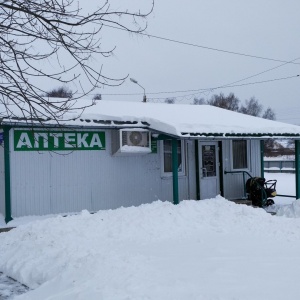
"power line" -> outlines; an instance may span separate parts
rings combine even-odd
[[[272,79],[268,80],[255,82],[242,84],[234,85],[229,85],[221,87],[218,88],[231,87],[236,87],[248,85],[258,84],[270,82],[284,80],[295,78],[300,76],[300,75],[295,75],[293,76],[285,77]]]
[[[255,74],[233,82],[212,88],[197,89],[185,90],[169,91],[151,92],[147,92],[147,95],[170,94],[182,93],[193,92],[198,92],[202,91],[202,93],[209,91],[211,91],[222,88],[243,86],[270,82],[274,81],[283,80],[294,78],[299,76],[299,75],[287,77],[268,80],[256,82],[237,85],[235,84],[247,80],[260,75],[279,68],[285,65],[290,64],[300,64],[294,62],[300,59],[300,57],[294,59],[289,61],[286,61],[269,58],[251,55],[248,54],[235,52],[219,49],[198,45],[170,39],[162,37],[152,35],[141,32],[135,32],[138,34],[159,39],[182,44],[196,47],[201,48],[238,55],[261,59],[269,60],[273,61],[282,62],[282,64]],[[101,93],[101,95],[106,96],[137,96],[142,94],[140,93]],[[102,24],[104,26],[129,32],[128,30],[110,25]],[[188,95],[184,95],[173,98],[175,98],[196,95],[194,94],[190,94]],[[157,99],[164,99],[162,98],[154,98]]]
[[[300,57],[296,58],[290,61],[277,66],[255,74],[242,79],[236,81],[219,87],[226,87],[230,85],[238,83],[252,78],[260,75],[271,71],[279,68],[285,65],[293,62],[300,59]]]
[[[212,88],[207,88],[195,89],[185,90],[169,91],[151,92],[147,92],[148,95],[163,94],[170,94],[183,93],[190,92],[205,91],[217,89],[221,88],[232,87],[234,83],[235,84],[252,78],[268,72],[281,67],[289,63],[290,62],[285,63],[275,67],[255,74],[236,81],[226,84],[222,85]],[[100,95],[107,96],[127,96],[140,95],[143,93],[116,93],[112,94],[108,93],[109,94],[102,94]],[[300,75],[296,75],[296,76],[287,77],[282,79],[287,79],[299,76]],[[297,58],[292,60],[290,61],[292,62],[298,60],[300,57]]]
[[[295,64],[299,65],[300,63],[290,62],[282,60],[265,57],[254,55],[238,52],[221,49],[205,46],[187,42],[185,42],[177,40],[150,34],[149,34],[142,32],[134,32],[137,34],[149,37],[149,38],[153,38],[170,42],[184,45],[214,51],[230,54],[235,55],[253,58],[264,60],[279,62],[284,63]],[[102,23],[103,26],[123,31],[130,32],[129,30],[111,25],[103,24]]]
[[[244,80],[246,79],[244,79],[234,82],[230,84],[218,86],[217,87],[207,88],[189,90],[173,91],[152,92],[147,92],[147,95],[168,94],[168,93],[173,94],[177,93],[196,92],[205,93],[203,92],[211,91],[222,88],[236,87],[250,85],[266,83],[276,81],[286,80],[294,78],[300,77],[300,75],[294,75],[292,76],[284,77],[272,79],[261,81],[252,82],[243,84],[233,84]],[[142,93],[123,93],[105,94],[101,93],[102,96],[131,96],[135,95],[138,96],[144,94]],[[195,93],[191,94],[178,96],[178,97],[191,96],[199,93]],[[153,99],[165,99],[163,98],[150,98]],[[255,76],[251,76],[250,78],[254,77]]]
[[[268,80],[253,82],[241,84],[234,84],[230,85],[222,86],[211,88],[204,89],[200,91],[198,89],[199,93],[195,93],[183,95],[176,97],[173,98],[180,98],[194,96],[198,94],[202,94],[209,91],[210,92],[211,92],[218,89],[223,88],[238,87],[250,85],[266,83],[271,82],[277,81],[286,80],[294,78],[300,77],[300,75],[296,75],[292,76],[286,77],[272,79]],[[158,98],[148,98],[151,99],[166,99],[165,98]]]
[[[294,62],[300,59],[300,57],[298,57],[289,61],[276,60],[274,59],[260,57],[241,53],[234,52],[218,49],[206,47],[205,46],[195,45],[197,46],[201,48],[202,48],[235,54],[240,55],[269,60],[281,62],[283,63],[275,67],[255,74],[233,82],[226,84],[213,88],[207,89],[209,88],[203,89],[185,90],[173,91],[153,92],[151,93],[147,92],[148,95],[163,94],[171,94],[182,93],[213,90],[223,88],[239,86],[237,85],[233,85],[235,84],[252,78],[263,74],[274,70],[282,67],[288,64],[300,64]],[[146,36],[162,39],[169,41],[181,43],[189,45],[193,45],[195,44],[191,44],[160,37],[147,34],[140,32],[137,34],[148,35]],[[135,93],[133,94],[104,94],[102,95],[111,96],[116,96],[120,95],[125,96],[142,95],[140,94]],[[121,28],[109,25],[105,25],[105,26],[126,31],[128,30]],[[267,82],[269,81],[265,81],[263,82]],[[282,78],[285,79],[287,78]],[[270,80],[273,81],[275,80]]]

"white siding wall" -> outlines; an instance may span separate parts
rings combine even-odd
[[[11,143],[11,196],[12,216],[17,217],[25,215],[39,215],[43,214],[77,212],[87,208],[90,212],[102,209],[112,209],[123,206],[139,205],[143,203],[149,203],[156,200],[173,201],[173,191],[172,178],[162,177],[161,166],[160,143],[158,143],[158,151],[154,154],[126,156],[111,156],[111,131],[106,130],[106,150],[100,151],[75,151],[69,154],[65,152],[53,153],[55,152],[13,151],[13,143]],[[195,141],[189,141],[185,143],[186,149],[186,176],[179,177],[179,200],[196,199]],[[244,186],[242,174],[224,174],[224,197],[230,199],[237,199],[244,196]],[[252,176],[260,176],[260,145],[258,140],[251,140],[250,145],[250,160],[251,166],[249,172]],[[4,150],[0,148],[0,207],[2,214],[4,211]],[[230,141],[223,141],[223,169],[231,172],[231,152]],[[11,129],[10,138],[13,142],[13,133]]]
[[[197,197],[197,192],[196,194],[197,188],[196,177],[196,173],[195,146],[195,141],[188,141],[186,145],[187,149],[187,172],[188,180],[189,186],[188,184],[187,198],[184,199],[194,199],[194,201]]]
[[[158,153],[144,155],[124,156],[111,156],[111,132],[106,130],[106,150],[100,151],[75,151],[67,155],[63,152],[55,153],[28,151],[13,151],[13,145],[11,145],[11,177],[12,217],[27,215],[38,215],[62,212],[76,212],[85,209],[92,211],[103,209],[111,209],[123,206],[129,206],[152,202],[158,199],[172,201],[172,178],[166,179],[161,177],[161,159],[158,146]],[[179,196],[180,200],[189,198],[188,176],[179,177]],[[190,187],[193,191],[191,196],[195,197],[195,184],[192,180]],[[189,156],[193,158],[193,147],[188,147]],[[186,168],[192,173],[194,162],[191,168]],[[11,141],[14,135],[11,130]]]
[[[224,197],[228,199],[241,199],[244,195],[244,183],[242,174],[224,174]],[[250,168],[248,171],[253,177],[257,176],[261,176],[260,161],[260,140],[250,140]],[[231,141],[223,141],[223,167],[224,171],[233,171],[231,165]],[[246,174],[245,176],[245,181],[249,178]]]

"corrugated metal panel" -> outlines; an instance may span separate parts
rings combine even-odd
[[[261,164],[260,145],[260,141],[258,140],[252,140],[250,141],[251,145],[251,156],[252,162],[251,167],[252,167],[251,171],[253,177],[254,176],[260,177],[261,175]]]
[[[26,215],[37,215],[51,213],[50,198],[50,160],[51,158],[49,154],[45,152],[37,153],[39,152],[18,152],[18,153],[11,151],[11,157],[10,161],[11,165],[11,200],[12,217],[16,217]]]
[[[195,141],[188,141],[187,144],[187,167],[188,185],[189,183],[188,190],[187,199],[197,199],[197,191],[196,184],[197,186],[196,179],[196,173],[195,146]]]
[[[158,151],[154,154],[126,156],[112,156],[111,141],[111,131],[106,130],[106,151],[75,151],[71,153],[61,152],[57,153],[51,152],[14,152],[11,144],[11,154],[12,216],[16,217],[31,214],[45,214],[63,212],[75,212],[85,209],[96,211],[100,209],[111,209],[123,206],[129,206],[149,203],[155,200],[173,201],[173,191],[172,178],[161,178],[160,144],[158,142]],[[179,177],[179,199],[196,199],[195,141],[189,141],[185,144],[187,157],[186,170],[186,176]],[[239,174],[224,175],[224,189],[225,197],[229,199],[241,198],[244,194],[243,176]],[[250,173],[254,176],[260,176],[260,161],[259,140],[253,140],[250,147],[251,165]],[[230,141],[223,141],[223,169],[231,172],[231,158]],[[13,136],[11,131],[11,141]]]
[[[4,144],[0,145],[0,212],[4,217],[5,215],[5,178],[4,157],[4,149],[3,145]],[[0,132],[3,132],[1,129]]]
[[[51,213],[68,212],[76,212],[85,209],[92,210],[90,193],[91,185],[91,181],[89,169],[89,160],[93,163],[97,163],[93,158],[89,158],[97,151],[75,151],[66,155],[58,154],[54,154],[51,156],[50,173],[50,178],[51,186],[50,190],[51,194],[50,198],[51,200]]]
[[[232,199],[240,199],[245,196],[244,189],[244,182],[242,174],[224,174],[224,194],[225,198]],[[250,167],[249,172],[251,176],[261,176],[260,163],[260,140],[250,140],[250,154],[249,152],[250,158]],[[223,165],[224,171],[232,171],[231,166],[231,150],[230,141],[223,141]],[[245,181],[250,177],[245,176]]]
[[[160,169],[159,154],[155,154],[130,156],[109,156],[110,149],[107,149],[108,157],[105,158],[98,155],[99,163],[92,166],[89,170],[92,174],[92,187],[91,191],[92,195],[92,204],[93,210],[112,208],[116,208],[122,206],[127,206],[138,205],[142,203],[148,203],[160,198],[161,191],[160,190]]]
[[[179,198],[181,200],[196,199],[196,187],[195,154],[195,150],[194,141],[185,142],[185,156],[186,160],[185,165],[185,176],[179,176],[178,180]],[[161,181],[162,189],[162,196],[161,200],[165,201],[166,200],[172,202],[173,200],[173,184],[172,177],[163,177]]]
[[[31,214],[45,214],[63,212],[74,212],[86,209],[93,211],[101,209],[111,209],[123,206],[129,206],[152,202],[159,199],[172,201],[172,179],[161,179],[161,165],[159,147],[157,153],[143,155],[121,156],[112,156],[111,151],[111,131],[106,131],[106,150],[100,151],[75,151],[71,153],[61,152],[57,153],[49,152],[21,151],[15,152],[11,145],[12,209],[12,216],[16,217]],[[179,189],[180,199],[189,199],[188,179],[185,175],[179,179]],[[194,189],[194,182],[190,188]],[[188,150],[192,157],[193,152]]]
[[[170,177],[166,178],[163,178],[162,181],[162,193],[161,200],[164,201],[168,201],[173,202],[173,185],[172,178]],[[180,200],[184,200],[189,199],[188,196],[187,181],[187,177],[185,176],[180,176],[178,181],[179,197]]]

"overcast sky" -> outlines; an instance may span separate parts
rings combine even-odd
[[[277,120],[294,123],[300,125],[300,111],[299,99],[300,91],[300,77],[293,77],[300,74],[300,0],[254,0],[250,1],[240,0],[188,0],[184,1],[174,0],[156,0],[153,13],[147,18],[148,26],[146,34],[211,48],[284,61],[293,61],[298,64],[285,64],[281,62],[221,52],[140,35],[133,35],[119,30],[105,28],[102,32],[103,47],[116,46],[113,57],[106,59],[101,57],[95,58],[95,63],[103,64],[103,73],[115,77],[122,77],[128,75],[138,81],[145,89],[149,101],[161,101],[168,97],[176,97],[176,103],[192,103],[195,97],[208,99],[214,94],[233,92],[241,101],[255,97],[265,108],[269,106],[274,109],[277,116]],[[128,79],[122,86],[117,88],[105,87],[97,91],[107,100],[141,101],[143,90]],[[114,1],[116,6],[124,6],[135,5],[145,11],[150,7],[151,0],[133,1]],[[290,79],[272,81],[265,83],[215,89],[217,87],[239,81],[240,84],[266,81],[294,76]],[[241,80],[273,68],[277,68],[244,81]],[[107,94],[140,94],[138,95],[109,95]],[[176,93],[176,91],[188,91],[181,93]],[[98,2],[93,0],[90,5]],[[159,92],[173,92],[154,94]]]

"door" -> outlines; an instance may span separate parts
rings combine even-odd
[[[220,192],[219,166],[218,146],[218,142],[199,142],[199,165],[200,195],[200,199],[207,199],[216,197]]]

